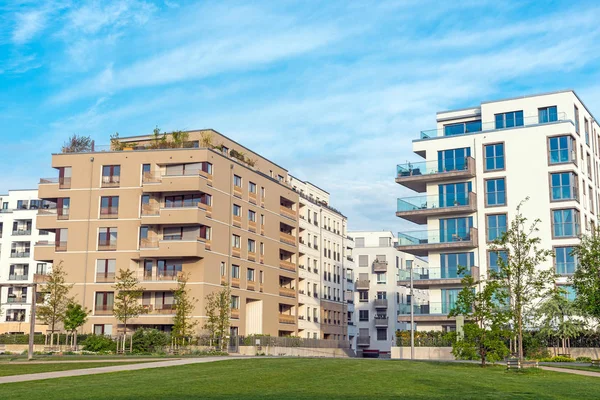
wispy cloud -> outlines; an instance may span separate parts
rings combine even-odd
[[[30,12],[19,13],[15,15],[14,29],[12,36],[13,42],[20,45],[28,42],[35,38],[43,29],[46,23],[46,11],[40,10],[28,11]]]

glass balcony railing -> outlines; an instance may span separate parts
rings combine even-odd
[[[569,121],[565,112],[561,113],[558,113],[550,118],[541,119],[538,115],[514,119],[516,120],[510,122],[506,121],[501,125],[497,125],[496,121],[485,122],[481,124],[481,129],[459,133],[447,134],[446,128],[438,129],[434,129],[421,131],[420,138],[423,139],[428,139],[445,136],[463,135],[467,135],[482,132],[503,129],[508,129],[525,126],[532,126],[560,122]]]
[[[442,162],[441,160],[421,161],[397,165],[397,177],[402,177],[435,174],[468,170],[469,164],[468,160],[472,157],[465,157],[463,158],[449,159]]]
[[[424,304],[408,304],[404,303],[398,304],[398,309],[397,314],[403,316],[410,315],[412,306],[414,315],[448,315],[454,307],[454,302],[448,301],[450,302],[431,302]]]
[[[424,280],[445,279],[461,279],[465,275],[471,273],[470,268],[466,268],[460,273],[458,267],[447,267],[443,268],[439,267],[430,267],[426,269],[413,270],[412,273],[414,281]],[[397,275],[397,281],[405,281],[410,280],[411,270],[399,269]]]
[[[442,208],[466,206],[470,204],[469,193],[459,193],[451,195],[447,195],[443,196],[439,195],[423,195],[397,199],[397,212],[404,212],[420,210],[425,210]]]
[[[453,243],[469,241],[472,241],[476,235],[476,228],[469,228],[471,229],[447,230],[425,230],[402,233],[398,233],[398,246],[410,246],[426,244]]]

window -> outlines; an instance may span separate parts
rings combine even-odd
[[[485,165],[485,171],[502,170],[505,168],[504,151],[504,143],[500,143],[496,144],[484,145]]]
[[[238,310],[240,306],[240,300],[239,296],[231,296],[231,309]]]
[[[105,248],[116,249],[117,235],[118,231],[116,227],[114,228],[99,228],[99,232],[98,243],[99,248],[103,247]]]
[[[248,239],[248,252],[256,253],[256,242],[254,240],[250,239]]]
[[[102,311],[112,311],[114,303],[114,292],[95,292],[95,312]]]
[[[248,220],[254,222],[256,222],[256,212],[252,210],[248,210]]]
[[[101,196],[100,214],[100,218],[117,217],[118,213],[119,201],[119,196]]]
[[[489,253],[488,251],[489,264],[489,268],[491,271],[495,271],[497,274],[500,270],[500,266],[499,259],[504,261],[505,264],[507,260],[507,252],[505,251],[490,251]]]
[[[438,186],[439,196],[439,207],[446,207],[461,206],[468,205],[469,203],[468,193],[472,191],[472,182],[460,182],[462,183],[444,184]]]
[[[467,167],[467,157],[470,157],[471,153],[470,148],[460,148],[456,149],[453,149],[438,151],[438,172],[454,171],[465,170]]]
[[[564,297],[569,301],[571,301],[571,302],[576,300],[576,292],[573,286],[567,285],[566,285],[559,287],[562,289]]]
[[[165,227],[163,230],[163,240],[168,241],[179,241],[183,240],[183,227]]]
[[[240,176],[234,175],[234,180],[233,178],[234,186],[242,188],[242,178]]]
[[[506,232],[507,226],[507,214],[496,214],[492,215],[487,215],[487,241],[493,241],[499,238]]]
[[[239,205],[235,204],[233,204],[233,214],[234,216],[241,217],[241,207]]]
[[[369,321],[369,310],[359,310],[359,321]]]
[[[508,128],[518,126],[523,126],[524,124],[523,115],[523,111],[522,110],[518,111],[510,112],[505,113],[495,114],[495,128],[497,129]]]
[[[212,203],[212,196],[204,193],[198,194],[181,195],[171,196],[165,196],[165,208],[191,207],[197,207],[199,203],[205,204],[210,206]]]
[[[464,217],[460,218],[441,219],[439,220],[440,226],[440,242],[451,242],[469,240],[471,239],[470,235],[470,231],[473,225],[473,221],[472,217]]]
[[[237,265],[232,265],[232,278],[236,278],[239,279],[240,275],[240,267]]]
[[[379,247],[391,247],[391,238],[387,237],[380,237],[379,240]]]
[[[368,255],[359,255],[359,267],[368,267]]]
[[[94,324],[93,327],[93,331],[95,335],[104,335],[111,336],[112,334],[112,325],[110,324]]]
[[[362,302],[368,302],[369,300],[368,295],[368,291],[359,291],[359,301]]]
[[[240,249],[238,248],[242,247],[240,245],[240,236],[234,234],[233,236],[232,234],[232,247]]]
[[[552,210],[552,221],[553,237],[577,237],[580,233],[580,226],[579,211],[575,209]]]
[[[574,274],[577,265],[577,261],[576,257],[572,253],[575,248],[568,246],[570,247],[559,247],[555,248],[555,261],[556,273],[560,275],[570,275]]]
[[[448,314],[455,306],[456,301],[459,293],[462,289],[455,288],[457,289],[441,289],[442,299],[442,314]]]
[[[471,121],[452,124],[446,125],[444,127],[444,136],[448,136],[462,134],[467,133],[478,132],[482,130],[482,123],[480,119],[475,121]]]
[[[251,268],[248,268],[247,271],[247,280],[251,282],[254,282],[255,280],[255,270]]]
[[[579,124],[579,111],[577,106],[574,106],[574,116],[575,122],[574,120],[575,126],[575,130],[578,135],[580,133]]]
[[[551,174],[551,201],[569,200],[578,199],[578,180],[577,175],[571,172],[564,172],[560,173],[555,173]]]
[[[257,191],[257,187],[255,183],[251,182],[249,182],[248,187],[249,192],[252,193],[256,193]]]
[[[384,272],[379,272],[377,273],[376,274],[376,280],[377,284],[386,284],[386,273]]]
[[[107,165],[102,167],[102,186],[118,186],[120,182],[120,165]]]
[[[226,276],[226,266],[225,262],[221,262],[220,267],[220,275],[222,276]]]
[[[589,146],[590,144],[589,125],[589,122],[587,118],[584,117],[584,124],[585,140],[587,145]]]
[[[36,274],[42,275],[46,275],[47,271],[47,264],[45,263],[37,263],[36,268]]]
[[[387,329],[382,328],[378,328],[377,331],[377,340],[380,341],[386,341],[387,339]]]
[[[491,179],[486,181],[485,184],[486,193],[485,194],[486,206],[495,206],[506,205],[505,178],[500,178],[498,179]]]
[[[576,161],[576,153],[574,149],[574,141],[573,137],[569,136],[558,136],[549,138],[549,149],[550,155],[549,160],[550,164],[567,163]]]
[[[355,239],[355,248],[364,248],[365,246],[365,238],[363,237],[358,237],[356,238]]]
[[[557,106],[548,106],[550,107],[539,108],[538,111],[538,119],[539,123],[543,123],[554,122],[558,120],[557,111]]]
[[[96,274],[96,278],[103,278],[107,279],[110,278],[114,279],[116,267],[116,259],[98,259],[97,261]]]
[[[475,265],[473,252],[466,252],[464,253],[444,253],[440,254],[440,259],[441,265],[439,278],[444,279],[451,279],[458,278],[470,273],[471,267]],[[433,279],[434,270],[429,270],[429,277]],[[465,272],[463,273],[459,273],[459,267],[463,267]]]

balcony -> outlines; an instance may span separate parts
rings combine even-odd
[[[279,314],[279,323],[284,324],[295,324],[296,322],[296,316],[294,315],[283,314]]]
[[[288,297],[295,298],[296,296],[296,292],[294,288],[280,287],[279,290],[279,295],[284,297]]]
[[[430,251],[447,251],[467,249],[471,249],[478,246],[477,228],[471,228],[465,231],[433,230],[416,231],[404,233],[398,233],[398,241],[397,250],[418,256],[427,256]]]
[[[239,198],[242,198],[242,188],[238,186],[234,186],[233,191],[233,195]]]
[[[111,305],[102,305],[100,306],[96,305],[95,307],[94,314],[97,315],[113,315],[113,306]]]
[[[280,241],[289,245],[294,246],[296,245],[296,237],[288,233],[284,232],[280,232]]]
[[[477,198],[476,193],[472,192],[453,195],[453,197],[440,195],[425,196],[416,196],[398,199],[396,216],[407,220],[417,224],[426,224],[428,217],[440,217],[452,215],[467,214],[472,213],[476,211]]]
[[[163,282],[161,281],[169,282],[176,281],[180,275],[180,271],[175,271],[169,270],[167,271],[156,271],[154,274],[154,271],[138,271],[138,278],[140,281],[155,282]]]
[[[387,272],[388,262],[386,261],[379,260],[375,260],[372,265],[373,267],[373,272]]]
[[[240,288],[240,278],[238,277],[232,277],[230,282],[232,287],[236,288]]]
[[[374,301],[374,305],[376,309],[387,309],[388,307],[388,299],[375,299]]]
[[[61,251],[63,252],[67,250],[67,242],[42,241],[37,241],[34,246],[34,256],[35,260],[42,261],[47,261],[52,262],[56,256],[56,251]]]
[[[96,275],[95,282],[100,283],[113,283],[115,280],[115,273],[96,273]]]
[[[282,215],[286,217],[295,221],[297,218],[296,211],[291,208],[286,207],[282,205],[280,205],[280,215]]]
[[[39,198],[53,198],[62,197],[58,193],[59,189],[71,189],[71,177],[64,177],[60,178],[56,177],[54,178],[41,178],[39,182]]]
[[[11,250],[10,258],[29,258],[31,254],[30,251],[31,250]]]
[[[205,217],[212,217],[212,207],[204,204],[205,203],[198,203],[197,205],[188,207],[160,207],[157,205],[152,205],[146,204],[142,206],[141,219],[141,223],[144,225],[187,225],[192,224],[196,225],[206,221]]]
[[[388,327],[388,318],[387,316],[383,317],[379,316],[375,316],[374,321],[375,328],[376,327]]]
[[[146,239],[142,239],[140,243],[140,258],[152,258],[156,257],[161,258],[203,258],[207,243],[206,243],[200,238],[196,240],[168,240]]]
[[[230,314],[231,318],[234,319],[239,319],[240,317],[240,310],[238,309],[231,309]]]
[[[70,208],[62,208],[58,209],[39,209],[37,215],[37,229],[52,229],[56,227],[55,222],[57,220],[68,220]]]
[[[370,280],[363,280],[357,279],[355,285],[355,289],[358,290],[369,290],[370,282]]]
[[[420,193],[425,192],[427,183],[432,183],[458,179],[467,179],[475,177],[475,160],[471,157],[467,157],[463,159],[457,159],[443,163],[441,160],[425,161],[403,164],[397,166],[397,173],[396,182],[408,188]]]
[[[295,272],[296,270],[296,263],[294,262],[284,260],[280,260],[279,263],[280,268],[288,271]]]
[[[472,267],[461,273],[457,267],[447,267],[443,268],[437,267],[429,267],[426,269],[415,269],[412,274],[413,280],[413,286],[416,288],[429,288],[430,286],[453,285],[460,285],[464,275],[470,273],[476,280],[479,279],[479,267]],[[410,285],[410,270],[398,269],[397,284],[401,286],[406,286]]]
[[[50,279],[50,275],[47,273],[35,273],[33,276],[33,283],[38,284],[43,284],[47,283]]]
[[[174,315],[176,311],[176,309],[175,304],[155,304],[153,305],[145,305],[146,309],[145,310],[147,315]]]
[[[147,193],[174,192],[207,191],[207,186],[212,186],[213,178],[212,174],[199,170],[192,170],[188,171],[184,171],[180,174],[174,175],[162,174],[158,172],[154,173],[145,173],[142,180],[142,192]]]
[[[234,227],[242,228],[242,220],[241,216],[232,215],[232,223]]]
[[[24,281],[28,280],[28,273],[20,272],[21,273],[17,273],[9,274],[9,281]]]
[[[100,210],[100,219],[114,219],[118,218],[118,207],[102,207]]]
[[[98,242],[98,251],[113,251],[117,250],[117,241],[115,240],[103,240],[99,239]]]
[[[357,341],[357,346],[366,347],[370,346],[370,336],[360,336],[360,335],[356,337]]]
[[[12,296],[9,295],[8,299],[7,297],[7,303],[10,304],[23,304],[27,302],[27,297],[26,295],[22,295]]]
[[[410,312],[412,306],[415,321],[449,321],[448,315],[454,306],[454,304],[450,302],[432,302],[425,304],[415,304],[413,305],[405,303],[398,304],[398,322],[403,322],[410,321]]]
[[[31,228],[27,229],[21,229],[13,230],[12,233],[13,236],[27,236],[31,235]]]
[[[251,281],[248,281],[246,285],[246,289],[248,290],[255,291],[255,286],[256,288],[255,282]]]
[[[232,247],[231,252],[231,253],[233,257],[241,258],[241,248],[237,247]]]

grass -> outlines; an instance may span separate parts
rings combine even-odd
[[[112,362],[102,362],[72,363],[55,363],[47,362],[49,363],[37,364],[20,364],[0,363],[0,376],[9,376],[27,374],[32,374],[46,372],[65,371],[70,370],[101,367],[117,365],[135,364],[140,362],[120,362],[116,363]]]
[[[504,399],[508,398],[531,399],[597,399],[600,392],[600,379],[539,370],[522,372],[507,372],[503,366],[493,366],[483,369],[474,364],[346,359],[259,359],[228,360],[210,363],[39,381],[2,385],[2,391],[10,393],[10,399],[28,399],[42,397],[46,399],[130,399],[149,398],[172,399],[239,399],[311,399],[318,398],[355,400],[368,398],[453,399]]]

